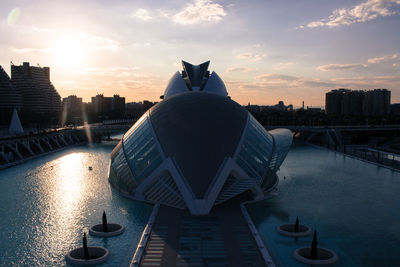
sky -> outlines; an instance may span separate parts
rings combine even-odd
[[[348,88],[356,90],[368,90],[376,88],[386,88],[392,91],[391,103],[400,103],[400,0],[366,0],[362,1],[340,0],[258,0],[243,1],[205,0],[168,1],[154,0],[139,1],[115,0],[60,1],[42,0],[1,0],[0,5],[0,64],[10,76],[10,61],[17,66],[27,61],[32,65],[49,66],[52,82],[62,97],[74,94],[90,102],[90,97],[100,93],[109,96],[116,94],[126,97],[127,102],[147,100],[158,101],[172,75],[181,68],[181,59],[197,65],[210,59],[210,69],[218,73],[225,83],[231,98],[241,104],[273,105],[281,100],[298,108],[304,100],[306,106],[324,106],[326,92],[338,88]]]

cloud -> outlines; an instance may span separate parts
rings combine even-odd
[[[222,20],[227,14],[222,5],[214,3],[210,0],[197,0],[193,3],[187,4],[185,8],[181,11],[173,16],[172,19],[175,22],[179,24],[194,24],[202,22],[218,22]]]
[[[111,66],[113,67],[93,68],[89,68],[81,70],[79,73],[86,76],[100,76],[121,77],[126,77],[130,76],[135,77],[142,77],[143,74],[139,74],[137,71],[139,67],[131,67],[115,66]]]
[[[348,70],[360,68],[365,67],[367,66],[364,64],[328,64],[326,65],[322,65],[317,67],[318,70],[323,71],[341,70]]]
[[[256,82],[252,84],[252,86],[263,87],[280,86],[296,88],[303,87],[336,87],[339,85],[335,81],[325,80],[321,80],[317,78],[309,78],[290,75],[273,73],[266,73],[268,74],[263,74],[255,77]]]
[[[34,52],[39,53],[51,53],[51,50],[46,48],[38,49],[40,48],[20,48],[10,47],[11,51],[17,53],[30,53]]]
[[[32,29],[32,31],[36,32],[45,33],[53,33],[57,31],[53,28],[46,28],[33,26]]]
[[[237,58],[242,59],[249,59],[253,61],[258,61],[267,55],[263,54],[259,54],[248,52],[244,52],[246,53],[242,53],[238,55],[237,54]]]
[[[265,74],[259,75],[255,77],[256,80],[271,81],[293,81],[298,79],[298,77],[294,76],[281,74],[269,73],[270,74]]]
[[[400,0],[369,0],[359,4],[351,8],[345,8],[335,9],[332,13],[327,19],[323,19],[316,21],[309,22],[306,26],[310,28],[321,27],[325,26],[330,27],[337,27],[343,25],[350,25],[354,23],[365,22],[370,21],[376,19],[380,17],[384,17],[399,14],[391,8],[397,5],[400,5]],[[302,26],[298,27],[302,29]]]
[[[336,82],[336,83],[340,84],[340,87],[349,88],[367,89],[382,88],[386,88],[390,89],[393,88],[397,88],[400,84],[400,76],[358,76],[360,77],[340,78],[332,79],[332,82]]]
[[[399,55],[398,53],[394,53],[393,55],[386,55],[381,57],[377,57],[368,59],[368,63],[374,64],[377,63],[384,62],[392,60],[394,60],[398,59]]]
[[[105,50],[109,50],[112,52],[117,52],[119,51],[120,43],[117,41],[106,37],[91,35],[84,33],[80,33],[77,37],[77,39],[84,43],[87,43],[88,46],[97,49]]]
[[[372,58],[368,59],[368,63],[373,63],[371,64],[378,63],[384,61],[385,61],[385,57],[375,57],[377,58]]]
[[[253,70],[252,68],[242,67],[231,67],[227,69],[226,72],[249,72]]]
[[[133,13],[132,16],[144,21],[147,21],[152,19],[148,10],[141,8],[140,8],[136,10],[137,11]]]
[[[273,66],[273,69],[277,70],[281,70],[285,69],[290,66],[296,63],[292,62],[286,62],[284,63],[280,63],[277,65]]]

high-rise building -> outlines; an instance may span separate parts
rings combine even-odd
[[[125,114],[125,97],[120,97],[119,95],[115,95],[112,97],[106,97],[105,98],[103,94],[99,94],[94,97],[90,98],[92,99],[91,108],[92,106],[92,111],[99,116],[106,117],[119,118],[124,116]]]
[[[11,82],[21,95],[22,99],[22,117],[38,118],[36,117],[51,116],[58,117],[58,115],[61,110],[61,100],[60,96],[53,85],[50,80],[50,68],[48,67],[30,66],[29,62],[24,62],[23,65],[18,66],[11,64]]]
[[[21,96],[17,90],[12,84],[8,75],[0,65],[0,124],[4,125],[8,125],[10,121],[12,112],[13,112],[14,108],[18,111],[22,108],[22,100]]]
[[[367,91],[362,91],[352,90],[341,88],[326,93],[326,97],[325,108],[327,114],[332,114],[345,115],[349,114],[356,115],[386,115],[390,113],[390,91],[386,89],[378,89]]]
[[[63,98],[63,114],[62,118],[63,118],[62,124],[67,123],[77,122],[81,120],[83,115],[83,105],[82,98],[78,97],[75,95],[71,95],[66,98]]]
[[[111,101],[111,105],[112,115],[117,118],[119,117],[123,117],[125,114],[125,97],[121,97],[118,95],[114,95]]]
[[[365,99],[363,105],[363,114],[366,115],[386,115],[390,113],[390,101],[391,93],[389,90],[385,89],[376,89],[371,91],[367,91],[365,94]]]
[[[341,114],[345,115],[348,114],[358,115],[363,114],[363,105],[365,93],[364,91],[348,90],[343,93],[342,97],[341,106]]]
[[[350,91],[349,89],[341,88],[339,89],[333,90],[327,93],[326,92],[325,109],[327,114],[341,114],[342,106],[342,102],[343,96],[345,93]]]

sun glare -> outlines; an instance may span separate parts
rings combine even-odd
[[[54,53],[55,60],[59,66],[66,68],[76,67],[76,66],[81,64],[84,58],[85,54],[85,50],[83,45],[78,39],[70,38],[65,38],[55,42],[53,53]]]

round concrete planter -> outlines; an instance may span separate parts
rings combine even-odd
[[[286,236],[295,237],[301,237],[309,235],[312,231],[311,230],[308,226],[300,224],[298,232],[295,232],[295,224],[282,224],[277,227],[278,234],[279,233]]]
[[[103,230],[103,226],[102,224],[98,224],[93,226],[89,229],[89,234],[93,236],[104,237],[110,237],[122,234],[125,230],[124,226],[119,224],[109,223],[107,225],[107,230],[109,231],[105,232]]]
[[[338,259],[336,253],[329,249],[325,248],[317,248],[317,259],[314,259],[316,260],[310,258],[311,248],[309,247],[298,248],[294,253],[294,257],[299,261],[303,263],[315,265],[319,265],[330,264],[335,263]]]
[[[89,260],[84,259],[84,251],[83,247],[78,248],[71,251],[65,256],[66,262],[70,264],[77,265],[92,265],[104,263],[109,257],[110,256],[109,252],[106,248],[94,246],[89,246],[91,247],[88,247],[89,256]]]

